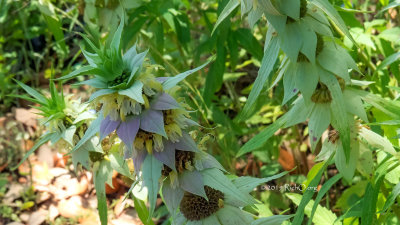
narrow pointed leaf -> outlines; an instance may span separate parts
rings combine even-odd
[[[159,182],[158,182],[161,176],[162,164],[161,162],[156,159],[156,158],[149,154],[148,154],[143,164],[142,170],[142,174],[144,185],[145,186],[146,186],[148,190],[149,205],[149,219],[151,219],[155,209],[157,197],[157,195],[159,191]]]
[[[166,90],[170,89],[175,86],[181,81],[187,77],[188,76],[200,70],[210,63],[213,59],[213,58],[211,59],[202,65],[196,68],[187,71],[177,75],[173,77],[168,78],[167,80],[163,82],[163,89]]]
[[[355,44],[357,45],[357,44],[352,37],[344,22],[337,11],[336,10],[331,4],[329,1],[325,0],[311,0],[311,2],[327,14],[328,16],[339,29]]]
[[[319,79],[319,77],[316,66],[308,62],[299,62],[297,68],[297,72],[295,76],[295,86],[299,89],[303,96],[305,103],[308,104],[311,102],[311,97],[315,90],[317,86]]]
[[[214,32],[221,23],[238,7],[240,3],[240,1],[236,0],[230,0],[222,11],[218,17],[217,21],[212,31],[212,35]]]
[[[54,133],[47,133],[43,135],[42,135],[32,148],[24,155],[22,159],[18,164],[18,165],[12,168],[11,170],[14,170],[18,168],[33,152],[41,146],[49,141],[56,135],[58,134]]]
[[[26,92],[40,102],[41,105],[47,105],[48,99],[43,95],[38,92],[32,88],[17,80],[13,80],[18,83],[18,85],[22,87]]]
[[[79,148],[92,138],[92,137],[96,135],[96,133],[100,131],[100,126],[103,119],[102,112],[99,112],[98,117],[96,120],[92,121],[89,127],[82,138],[80,140],[74,147],[70,152],[71,153],[78,149]]]
[[[344,151],[346,156],[346,160],[349,160],[350,156],[350,127],[348,121],[348,117],[347,112],[345,108],[345,104],[341,88],[337,79],[335,76],[323,70],[319,70],[320,77],[322,82],[327,86],[331,94],[332,98],[331,106],[332,116],[332,124],[334,128],[338,130],[340,135],[340,139],[342,142]]]
[[[94,70],[95,69],[91,66],[84,66],[66,75],[54,80],[64,80],[71,79],[77,76],[89,74],[93,72]]]
[[[253,110],[254,112],[255,103],[270,75],[273,69],[274,65],[279,53],[279,47],[277,38],[272,38],[264,54],[259,72],[257,77],[254,83],[254,85],[251,91],[244,107],[239,116],[239,120],[242,121],[248,118]]]
[[[311,145],[313,152],[322,134],[328,127],[331,121],[331,117],[330,106],[329,104],[315,104],[311,114],[308,126],[309,128],[309,135]]]

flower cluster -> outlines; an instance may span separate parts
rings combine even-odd
[[[50,82],[50,96],[49,98],[17,80],[15,81],[32,97],[28,97],[23,95],[16,95],[15,97],[22,98],[37,104],[37,105],[33,107],[39,110],[37,114],[43,117],[40,120],[42,125],[45,126],[46,133],[41,136],[38,141],[22,159],[18,166],[24,162],[29,156],[31,154],[42,145],[49,141],[54,145],[57,145],[60,150],[70,150],[80,141],[87,129],[91,119],[95,118],[95,114],[88,109],[88,104],[82,104],[80,99],[78,100],[72,98],[72,95],[64,96],[62,89],[60,87],[60,95],[53,81]],[[80,162],[87,167],[87,164],[76,158],[72,158],[75,165]]]
[[[89,158],[95,168],[95,185],[97,192],[100,205],[104,205],[104,198],[99,197],[103,192],[102,182],[107,182],[110,174],[106,172],[108,167],[113,165],[107,162],[107,158],[124,155],[125,159],[132,159],[137,180],[147,188],[151,215],[155,207],[158,192],[161,186],[165,203],[173,216],[177,221],[182,216],[184,220],[195,221],[203,220],[208,221],[221,221],[221,224],[229,224],[233,214],[242,221],[253,221],[253,217],[238,208],[253,204],[255,200],[246,192],[242,191],[231,182],[223,173],[224,169],[217,160],[207,153],[199,149],[194,139],[190,134],[190,128],[198,123],[191,120],[185,103],[174,98],[174,88],[177,83],[190,74],[199,70],[208,63],[201,66],[173,77],[154,77],[159,66],[151,64],[146,58],[146,52],[138,53],[135,45],[122,55],[119,41],[122,32],[123,24],[122,22],[111,39],[110,45],[106,47],[98,47],[87,38],[87,42],[95,52],[82,51],[89,64],[62,78],[68,79],[81,75],[94,75],[93,79],[80,82],[96,89],[88,101],[98,110],[98,117],[90,126],[81,141],[75,146],[80,146],[89,140],[93,140],[99,132],[100,151],[89,150]],[[105,212],[100,211],[102,221],[106,220]],[[177,212],[179,207],[182,213]]]

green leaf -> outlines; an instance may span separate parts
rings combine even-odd
[[[139,81],[137,81],[133,83],[133,85],[129,88],[124,90],[120,90],[119,89],[118,94],[127,96],[130,98],[135,100],[140,103],[144,104],[144,100],[142,94],[143,87],[143,83]]]
[[[309,129],[309,134],[312,152],[315,148],[323,132],[327,129],[330,124],[331,118],[330,105],[328,104],[315,104],[313,109],[311,113],[308,125]]]
[[[287,128],[306,121],[306,120],[309,116],[313,108],[313,102],[308,106],[305,105],[304,99],[300,96],[295,101],[293,106],[284,116],[288,117],[287,118],[283,128]]]
[[[363,176],[368,177],[373,173],[374,169],[374,165],[373,152],[362,142],[360,142],[359,145],[359,159],[357,163],[357,169]]]
[[[250,93],[245,105],[238,118],[241,122],[246,119],[250,116],[250,113],[254,111],[256,101],[269,77],[273,69],[276,60],[277,60],[279,53],[279,47],[277,38],[272,38],[264,54],[262,61],[261,66],[258,72],[258,75],[254,83],[254,85]]]
[[[265,12],[264,11],[264,15],[266,16],[268,23],[279,33],[277,34],[282,34],[284,31],[285,33],[286,26],[287,16],[279,15],[275,15]],[[259,1],[259,4],[260,2],[262,7],[263,3],[264,2],[270,2],[270,0],[265,0],[267,1]]]
[[[83,167],[84,167],[89,170],[90,169],[89,162],[89,151],[95,149],[96,143],[93,143],[92,139],[91,141],[86,142],[85,144],[73,152],[72,152],[71,156],[75,171],[77,171],[77,168],[79,162]],[[98,139],[97,142],[98,144]]]
[[[107,82],[103,81],[103,80],[98,78],[94,78],[94,79],[87,80],[80,82],[76,84],[73,84],[78,86],[83,85],[87,85],[91,86],[95,88],[107,88],[108,86]]]
[[[247,51],[254,57],[258,60],[262,60],[263,56],[262,47],[259,42],[253,35],[250,29],[240,28],[239,27],[233,34],[241,46]],[[269,63],[273,64],[272,61]]]
[[[333,127],[339,131],[340,139],[343,144],[344,153],[345,151],[346,160],[349,160],[350,156],[350,127],[348,121],[348,117],[342,92],[341,88],[338,81],[335,76],[325,71],[326,70],[319,70],[321,80],[328,88],[331,94],[332,99],[331,106],[332,115],[332,119],[331,123]]]
[[[325,0],[311,0],[310,2],[317,6],[319,8],[327,14],[328,16],[333,22],[340,30],[342,32],[356,45],[358,44],[355,42],[346,26],[346,25],[338,13],[335,9],[330,3],[329,1]]]
[[[343,92],[343,97],[345,100],[345,101],[347,112],[351,113],[360,117],[364,122],[368,122],[368,118],[362,102],[361,97],[345,89]]]
[[[107,225],[108,223],[108,212],[106,195],[105,186],[106,182],[112,186],[112,178],[113,170],[111,167],[110,163],[106,160],[102,160],[101,162],[95,162],[99,164],[93,168],[94,174],[94,181],[96,193],[98,203],[98,208],[101,224],[102,225]]]
[[[242,206],[251,205],[256,203],[252,196],[247,193],[242,191],[237,188],[233,184],[228,177],[225,176],[220,170],[215,168],[210,168],[212,169],[208,169],[201,171],[204,180],[204,184],[220,191],[230,198],[233,202],[229,203],[237,206],[239,205]]]
[[[400,0],[395,0],[391,2],[388,4],[388,5],[381,9],[378,13],[378,15],[389,9],[394,8],[400,5]]]
[[[92,94],[91,95],[88,101],[89,102],[91,102],[97,98],[102,96],[112,94],[118,91],[115,90],[113,89],[101,89],[97,91]]]
[[[264,1],[258,1],[258,2],[265,13],[270,14],[276,16],[282,15],[276,8],[271,0],[266,0]],[[267,18],[269,21],[268,17]]]
[[[317,187],[320,181],[321,177],[323,173],[327,167],[332,157],[332,155],[324,164],[313,179],[311,181],[302,197],[302,199],[300,194],[291,194],[293,193],[286,194],[294,203],[298,205],[297,211],[296,212],[295,217],[292,222],[292,225],[298,225],[302,224],[305,212],[309,213],[311,210],[311,206],[313,205],[312,201],[310,202],[311,199],[315,193],[313,189],[308,187]],[[328,218],[330,217],[329,214],[325,217]],[[333,220],[333,221],[336,219],[336,215]],[[321,215],[319,212],[316,214]],[[333,222],[329,224],[334,224]]]
[[[315,33],[305,22],[301,21],[300,26],[300,31],[302,36],[303,44],[300,50],[308,59],[312,64],[315,64],[316,51],[317,43],[317,36]]]
[[[400,110],[400,102],[385,99],[379,96],[366,91],[353,89],[348,90],[358,95],[366,102],[370,104],[379,110],[383,112],[389,116],[394,119],[400,119],[400,114],[398,113]]]
[[[351,151],[348,159],[347,159],[342,145],[339,139],[336,149],[335,160],[335,164],[338,170],[343,176],[347,182],[351,183],[354,175],[358,160],[359,160],[359,143],[356,141],[351,142]]]
[[[62,131],[61,136],[64,140],[72,146],[74,145],[74,143],[73,138],[76,131],[76,126],[72,125],[74,126],[71,126]]]
[[[285,104],[297,94],[299,90],[296,86],[296,77],[298,65],[298,63],[294,63],[288,62],[288,64],[287,68],[283,77],[284,95],[283,102],[282,100],[282,105]]]
[[[212,34],[210,35],[213,35],[216,29],[221,23],[223,21],[239,6],[240,2],[241,1],[235,0],[230,0],[220,14],[212,31]]]
[[[386,212],[389,208],[390,207],[393,205],[400,193],[400,183],[398,183],[393,189],[392,191],[387,198],[387,199],[383,208],[381,211],[382,212]]]
[[[223,83],[223,78],[226,67],[225,62],[226,62],[227,52],[225,46],[225,38],[221,34],[217,41],[217,47],[216,52],[217,50],[216,58],[215,62],[211,65],[207,74],[205,85],[203,93],[203,98],[206,104],[210,106],[213,96],[214,98],[214,93],[220,89]]]
[[[384,180],[384,176],[378,176],[376,180],[375,184],[368,183],[368,185],[361,203],[362,208],[362,212],[361,217],[362,225],[366,225],[377,224],[376,221],[376,210],[378,198],[378,194],[380,193],[380,188]]]
[[[145,202],[139,199],[132,195],[133,201],[134,201],[134,205],[136,212],[137,212],[140,219],[144,225],[154,225],[153,221],[152,221],[146,206]]]
[[[218,219],[223,225],[227,224],[232,225],[239,225],[250,224],[254,221],[253,216],[253,215],[242,210],[236,207],[227,204],[216,212]],[[189,223],[186,225],[190,225]],[[190,224],[193,225],[195,224]]]
[[[362,127],[359,132],[360,137],[361,137],[371,146],[382,150],[394,156],[398,156],[398,154],[391,143],[390,142],[386,137],[383,137],[376,133],[364,127]]]
[[[122,13],[120,23],[116,31],[113,36],[110,46],[113,51],[115,51],[115,54],[120,54],[120,44],[122,32],[124,26],[125,20],[125,13]]]
[[[96,119],[97,118],[95,114],[96,113],[94,113],[90,111],[84,111],[84,112],[78,115],[73,122],[73,124],[76,124],[82,121],[87,121],[85,120],[89,121],[93,119]]]
[[[89,74],[94,71],[95,67],[94,69],[92,66],[84,66],[66,75],[56,79],[54,80],[64,80],[71,79],[77,76],[88,74]]]
[[[18,164],[18,165],[10,169],[13,170],[14,170],[18,168],[33,152],[41,146],[51,140],[58,133],[47,133],[43,134],[31,149],[24,155],[22,159]]]
[[[43,16],[44,17],[48,27],[48,30],[53,34],[56,41],[56,42],[64,52],[65,53],[67,52],[67,48],[64,37],[64,34],[62,30],[62,24],[57,16],[55,12],[54,7],[50,1],[51,0],[39,0],[39,2],[38,7]]]
[[[347,65],[346,58],[341,52],[337,50],[338,46],[336,46],[332,43],[330,43],[325,45],[323,49],[319,54],[317,58],[318,63],[326,70],[342,78],[347,82],[350,82],[350,77],[348,71]],[[342,65],[340,66],[337,65]]]
[[[296,69],[297,69],[297,73],[295,75],[295,86],[299,89],[303,96],[305,102],[308,106],[311,102],[311,97],[313,94],[317,86],[319,80],[319,76],[318,74],[316,65],[314,65],[308,62],[299,62]]]
[[[11,94],[6,96],[10,97],[19,98],[35,103],[41,105],[43,105],[43,102],[40,101],[30,97],[23,95],[22,95]],[[48,103],[44,103],[45,105]]]
[[[338,174],[326,181],[319,191],[315,200],[310,214],[309,213],[309,218],[308,225],[311,225],[311,223],[313,220],[314,215],[317,210],[317,207],[319,206],[319,202],[321,201],[323,197],[331,188],[334,184],[342,178],[342,174]]]
[[[326,208],[319,205],[318,205],[316,209],[316,211],[315,215],[312,220],[312,222],[316,225],[337,225],[341,224],[339,221],[335,222],[337,218],[335,214],[331,211]],[[303,194],[303,199],[300,194],[292,193],[287,193],[286,196],[293,201],[293,203],[299,206],[299,208],[302,204],[303,200],[305,196]],[[306,206],[304,208],[305,213],[309,216],[311,213],[314,202],[313,200],[310,200]],[[295,223],[296,217],[291,224],[301,224],[301,220],[300,223]]]
[[[13,80],[20,86],[30,95],[40,102],[41,105],[46,106],[48,105],[48,99],[43,95],[38,92],[32,88],[17,80]]]
[[[213,59],[212,57],[211,59],[207,61],[207,62],[200,66],[191,70],[184,72],[173,77],[167,79],[162,85],[163,85],[163,89],[166,90],[171,89],[171,88],[176,86],[177,84],[188,76],[200,70],[210,63]]]
[[[252,222],[251,225],[280,225],[285,221],[293,217],[295,215],[275,215],[267,217],[258,219]]]
[[[313,166],[309,171],[307,174],[307,180],[303,182],[303,185],[305,185],[305,187],[309,187],[311,182],[313,181],[313,180],[318,174],[321,169],[324,165],[325,163],[323,162],[319,162],[321,163],[318,163],[314,165]],[[303,192],[305,191],[303,188]]]
[[[99,112],[96,120],[92,121],[89,127],[82,138],[79,141],[74,147],[68,154],[74,152],[88,141],[94,136],[96,135],[96,133],[100,131],[100,125],[103,119],[103,117],[102,112]]]
[[[376,71],[378,71],[382,70],[386,67],[390,65],[396,61],[400,59],[400,52],[396,52],[398,53],[395,53],[387,57],[377,66]]]
[[[278,119],[272,124],[270,125],[258,134],[255,136],[243,146],[240,149],[236,155],[236,157],[238,157],[257,149],[263,146],[274,133],[283,126],[286,121],[286,119],[285,115]]]
[[[127,177],[131,177],[131,174],[127,163],[124,159],[122,155],[121,156],[117,148],[115,151],[113,148],[113,150],[108,156],[110,160],[111,166],[111,167],[119,173]]]
[[[292,62],[297,62],[297,58],[300,50],[303,44],[303,38],[300,25],[297,23],[291,23],[286,25],[286,27],[284,31],[278,34],[280,48],[282,49]]]
[[[149,215],[148,220],[150,220],[154,212],[156,204],[157,196],[157,195],[159,191],[159,184],[158,180],[159,180],[161,176],[161,172],[163,164],[152,155],[148,154],[142,165],[142,171],[143,183],[145,187],[147,187],[148,191],[149,201]]]
[[[296,0],[280,0],[282,1],[278,1],[278,3],[282,12],[286,15],[287,15],[296,20],[298,20],[300,16],[300,1]]]

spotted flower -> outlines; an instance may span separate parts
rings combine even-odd
[[[202,224],[224,225],[239,224],[251,224],[257,217],[243,210],[243,207],[255,204],[256,202],[249,193],[258,185],[267,181],[262,179],[247,177],[241,177],[231,180],[224,175],[222,171],[216,168],[210,168],[202,171],[201,176],[204,183],[203,190],[203,194],[199,195],[192,192],[172,187],[164,183],[162,190],[164,201],[173,218],[173,224],[181,225]]]
[[[94,75],[93,79],[80,82],[93,87],[97,90],[91,95],[89,101],[98,107],[100,114],[91,132],[87,136],[94,136],[99,129],[101,140],[114,130],[127,148],[128,155],[137,155],[137,151],[145,150],[149,153],[153,153],[153,146],[155,151],[159,152],[163,151],[164,139],[174,143],[179,141],[183,134],[182,130],[186,128],[188,120],[184,117],[187,113],[167,92],[185,77],[201,69],[208,63],[170,78],[155,78],[153,74],[158,67],[147,62],[145,58],[147,51],[138,53],[135,45],[122,55],[120,44],[123,22],[121,22],[116,32],[111,38],[109,45],[97,47],[92,41],[85,37],[89,45],[94,49],[94,53],[82,50],[89,64],[61,78],[68,79],[85,74]],[[84,141],[89,140],[85,137]]]

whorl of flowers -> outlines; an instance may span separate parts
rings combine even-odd
[[[28,97],[23,95],[17,95],[15,96],[38,104],[32,107],[38,110],[38,115],[43,116],[40,120],[41,124],[45,127],[46,133],[41,136],[38,141],[22,159],[19,165],[25,161],[29,156],[31,154],[42,145],[49,141],[54,145],[55,145],[62,150],[70,150],[77,144],[84,135],[88,126],[89,120],[95,118],[95,114],[89,111],[87,104],[82,104],[80,99],[77,100],[72,98],[72,95],[64,96],[62,89],[60,87],[60,94],[59,94],[54,82],[50,80],[50,97],[47,97],[19,81],[15,81],[32,97]],[[76,164],[79,160],[73,158],[74,164]]]

